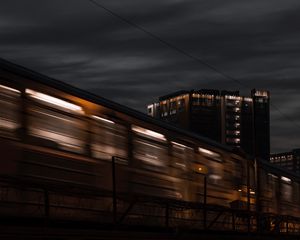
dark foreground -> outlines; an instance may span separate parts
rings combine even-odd
[[[42,219],[15,219],[12,218],[8,219],[2,219],[0,227],[0,239],[10,240],[17,239],[45,239],[49,240],[64,239],[80,240],[97,239],[125,239],[157,240],[172,239],[197,239],[210,240],[214,239],[223,240],[250,240],[262,239],[266,240],[281,239],[299,239],[299,236],[268,234],[268,235],[253,233],[220,232],[208,231],[188,231],[177,229],[168,230],[156,228],[129,227],[104,226],[98,226],[94,224],[79,222],[71,222],[53,221]]]

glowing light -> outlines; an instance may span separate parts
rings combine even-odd
[[[193,149],[185,145],[172,141],[170,142],[175,146],[183,148],[191,149]]]
[[[279,178],[277,176],[270,173],[268,173],[269,176],[276,179]]]
[[[288,177],[281,176],[281,180],[285,181],[286,182],[291,182],[291,179],[287,178]]]
[[[254,99],[245,97],[244,100],[245,101],[250,102],[254,101],[252,100]]]
[[[2,85],[0,85],[0,88],[13,92],[20,94],[20,91],[16,89],[12,88]]]
[[[256,192],[252,190],[251,189],[250,194],[254,195],[255,193]]]
[[[186,165],[178,162],[175,163],[175,164],[181,167],[186,168]]]
[[[154,131],[147,129],[137,126],[134,126],[133,124],[132,129],[133,131],[139,133],[155,138],[165,141],[166,141],[166,139],[164,135]]]
[[[136,154],[136,158],[137,158],[142,161],[148,164],[151,164],[152,165],[161,167],[164,166],[164,163],[157,158],[159,157],[149,154],[145,153],[147,154]]]
[[[210,177],[209,178],[213,179],[214,180],[221,180],[222,178],[220,175],[212,174],[208,176]]]
[[[242,189],[238,189],[238,192],[242,192]]]
[[[217,157],[217,158],[221,156],[219,154],[207,149],[199,147],[200,148],[198,148],[200,152],[206,155],[212,156],[213,157]]]
[[[16,123],[5,119],[1,119],[0,117],[0,127],[2,128],[11,129],[9,130],[14,130],[18,128],[20,126]]]
[[[83,112],[81,107],[79,106],[68,102],[55,97],[53,97],[49,95],[35,91],[30,89],[26,89],[26,93],[32,97],[33,98],[49,103],[66,109],[79,112]]]
[[[264,97],[268,97],[268,92],[266,91],[261,91],[257,90],[259,91],[255,91],[255,96]]]
[[[226,95],[225,98],[228,99],[239,100],[242,98],[238,96]]]
[[[158,157],[153,155],[147,154],[146,152],[145,156],[153,159],[158,159]]]
[[[107,123],[114,124],[115,124],[115,122],[111,120],[108,120],[108,119],[93,115],[92,116],[93,118]]]
[[[199,174],[204,174],[204,175],[208,173],[208,168],[204,165],[197,164],[196,166],[195,164],[195,168],[196,172],[201,173]]]

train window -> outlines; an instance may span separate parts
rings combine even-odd
[[[20,115],[19,114],[20,95],[20,91],[17,90],[13,88],[2,85],[0,85],[0,107],[1,105],[0,112],[0,135],[3,136],[16,138],[17,136],[17,130],[20,126],[19,119]]]
[[[69,114],[64,113],[56,110],[40,106],[36,106],[33,101],[28,108],[28,131],[29,135],[35,137],[37,144],[53,147],[57,147],[61,149],[78,153],[85,153],[85,142],[86,138],[85,123],[76,116]],[[38,139],[43,139],[43,141],[38,141]]]
[[[142,165],[142,166],[146,167],[160,171],[165,171],[169,159],[168,152],[168,148],[165,146],[158,143],[151,142],[144,139],[139,138],[135,138],[133,142],[134,144],[134,158],[144,165]]]
[[[92,131],[92,145],[91,143],[93,157],[105,160],[110,160],[114,156],[123,158],[127,158],[127,148],[128,144],[127,137],[127,129],[123,126],[112,121],[108,119],[96,116],[92,116],[95,120],[93,124]]]
[[[29,135],[35,137],[37,144],[54,147],[57,147],[61,149],[78,153],[85,153],[85,142],[86,136],[85,129],[85,125],[83,121],[78,118],[78,113],[82,114],[83,112],[81,107],[72,103],[66,101],[46,94],[29,89],[26,89],[26,94],[30,97],[31,103],[28,108],[28,131]],[[43,139],[43,141],[38,141],[39,139]]]
[[[182,170],[187,171],[188,170],[190,161],[194,158],[194,149],[183,144],[171,141],[172,147],[172,155],[173,157],[171,162],[171,166]]]
[[[287,201],[292,201],[293,193],[293,189],[292,185],[285,182],[281,184],[281,190],[282,198]]]

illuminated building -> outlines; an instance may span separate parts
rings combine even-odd
[[[298,174],[300,174],[300,149],[295,149],[289,152],[285,152],[273,154],[270,154],[270,162],[278,166],[285,168]]]
[[[148,105],[148,115],[155,117],[214,140],[221,143],[235,147],[241,148],[247,153],[265,159],[269,159],[270,145],[270,134],[269,127],[270,123],[269,114],[269,92],[252,90],[250,97],[239,96],[239,91],[221,91],[209,89],[200,89],[202,90],[180,91],[160,97],[159,102]]]

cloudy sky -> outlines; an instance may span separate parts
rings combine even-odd
[[[271,108],[271,143],[273,152],[289,150],[300,146],[300,0],[137,0],[98,0],[104,6],[181,49],[213,65],[221,71],[240,81],[242,86],[225,78],[195,61],[153,39],[144,33],[121,21],[102,9],[97,7],[88,0],[0,0],[0,57],[4,58],[32,69],[138,110],[145,112],[145,105],[155,100],[159,96],[182,89],[195,89],[208,88],[234,90],[240,90],[241,94],[249,95],[251,88],[266,89],[271,91],[272,103],[275,107]]]

